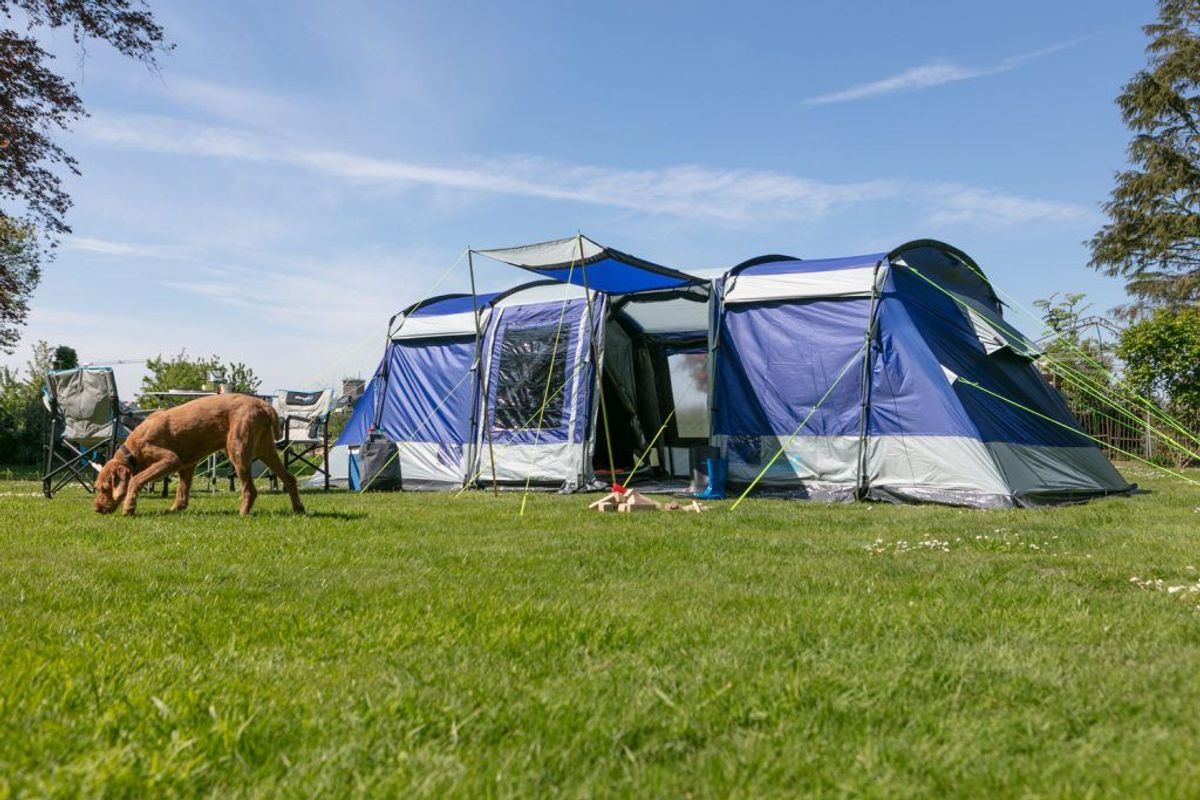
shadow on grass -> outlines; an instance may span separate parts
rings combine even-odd
[[[300,521],[307,519],[330,519],[344,521],[353,521],[367,518],[368,514],[364,512],[322,511],[309,511],[304,514],[296,514],[288,510],[260,511],[256,509],[251,513],[250,518],[263,517],[275,519],[288,518]],[[139,509],[135,515],[139,517],[177,517],[181,518],[196,517],[209,517],[230,518],[242,516],[236,507],[229,509],[190,509],[179,512],[172,512],[167,509],[146,511]]]

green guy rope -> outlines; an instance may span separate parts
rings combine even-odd
[[[566,281],[566,288],[560,310],[543,397],[543,403],[539,409],[533,445],[531,449],[529,465],[519,512],[519,516],[524,516],[525,512],[536,454],[533,450],[537,447],[544,419],[544,413],[549,401],[549,395],[562,327],[569,299],[570,283],[574,268],[574,261],[572,261]]]
[[[1200,436],[1184,427],[1180,422],[1144,397],[1130,390],[1127,396],[1117,395],[1126,401],[1142,408],[1197,444],[1200,444]],[[1002,295],[1009,304],[1040,324],[1044,324],[1044,321],[1022,304],[1013,296],[1001,288],[996,287],[976,268],[966,262],[962,262],[964,266],[995,291]],[[1106,376],[1115,379],[1113,373],[1101,363],[1093,358],[1081,347],[1065,339],[1060,339],[1065,342],[1086,361],[1103,371]],[[1056,360],[1049,356],[1042,354],[1049,361]],[[914,268],[908,267],[913,272],[919,274]]]
[[[959,376],[956,380],[960,383],[975,389],[1053,424],[1089,439],[1099,444],[1104,444],[1101,440],[1074,427],[1066,424],[984,387],[973,381]],[[1119,453],[1194,485],[1200,486],[1200,482],[1193,479],[1183,474],[1154,463],[1135,454],[1110,445],[1105,445]]]
[[[1170,427],[1184,436],[1200,444],[1200,440],[1175,420],[1145,399],[1134,395],[1130,397],[1123,397],[1111,388],[1102,387],[1098,390],[1107,391],[1111,397],[1124,400],[1143,407],[1161,422],[1165,422]],[[1019,354],[1031,359],[1039,357],[1052,365],[1058,366],[1061,370],[1073,372],[1079,376],[1076,380],[1090,380],[1086,376],[1062,362],[1044,353],[1037,353],[1030,351],[1024,351],[1013,349]],[[965,303],[957,296],[945,289],[913,267],[905,265],[907,269],[969,312],[971,307]],[[1158,436],[1178,449],[1193,457],[1197,457],[1155,428],[1154,431]],[[1111,407],[1118,410],[1122,410],[1118,404],[1105,396],[1104,401]],[[1093,388],[1101,386],[1092,380]],[[1138,422],[1142,424],[1141,418],[1136,418]],[[1103,369],[1103,365],[1095,363]],[[981,274],[981,279],[986,280]],[[973,271],[976,275],[980,273]]]
[[[811,418],[820,407],[831,395],[834,390],[866,348],[865,342],[855,353],[842,369],[820,400],[810,410],[796,429],[780,447],[775,454],[749,485],[736,500],[730,510],[735,511],[749,493],[750,493],[803,429]]]
[[[646,455],[651,451],[661,435],[665,430],[675,413],[675,409],[673,408],[656,433],[646,448],[636,461],[634,467],[624,481],[624,485],[628,486],[642,463]]]

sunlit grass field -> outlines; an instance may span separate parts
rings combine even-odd
[[[807,793],[866,796],[1195,796],[1200,782],[1200,487],[1127,469],[1151,494],[1046,511],[980,512],[933,507],[839,506],[755,500],[730,513],[727,502],[704,514],[597,515],[584,511],[592,497],[534,496],[520,519],[518,495],[308,494],[309,517],[292,517],[285,496],[262,494],[254,518],[239,519],[235,495],[197,493],[188,512],[167,516],[168,501],[146,496],[135,519],[96,516],[82,490],[44,500],[33,482],[0,481],[0,795],[439,796],[765,796]]]

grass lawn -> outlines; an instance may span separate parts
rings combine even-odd
[[[307,519],[292,517],[285,496],[262,494],[253,519],[237,518],[235,496],[197,494],[189,511],[172,517],[159,497],[143,498],[137,518],[99,517],[80,490],[45,501],[33,482],[0,481],[0,795],[384,795],[759,796],[801,793],[879,796],[1183,796],[1200,791],[1200,594],[1187,591],[1200,579],[1200,488],[1128,469],[1152,494],[1046,511],[980,512],[933,507],[837,506],[761,500],[704,514],[598,515],[583,512],[590,497],[534,496],[527,517],[517,518],[518,496],[309,494]]]

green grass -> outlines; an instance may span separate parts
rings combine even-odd
[[[164,499],[145,497],[135,519],[96,516],[81,490],[46,501],[32,482],[0,482],[0,795],[441,796],[571,795],[760,796],[805,793],[864,796],[1183,796],[1200,787],[1200,595],[1165,590],[1200,580],[1200,489],[1130,471],[1154,493],[1050,511],[978,512],[934,507],[834,506],[761,500],[704,514],[602,515],[584,513],[589,497],[535,496],[525,519],[516,517],[519,496],[309,494],[307,519],[288,515],[285,496],[263,494],[253,519],[237,518],[235,496],[198,493],[188,513],[169,517]],[[1130,582],[1163,579],[1163,590]]]

